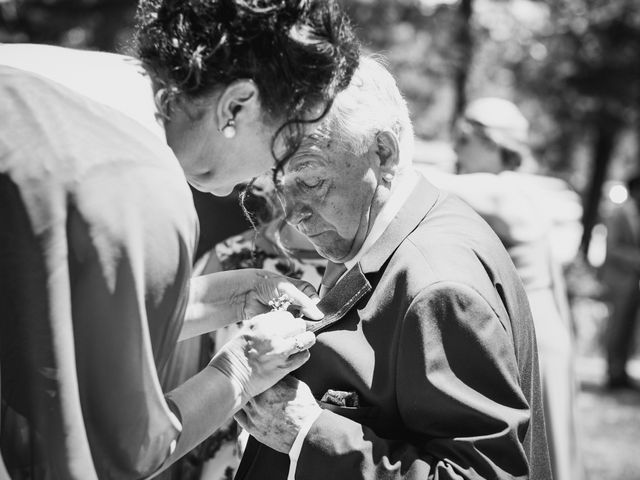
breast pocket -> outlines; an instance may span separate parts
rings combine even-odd
[[[377,418],[379,411],[379,407],[368,407],[364,406],[354,407],[349,407],[339,406],[326,402],[320,401],[319,404],[322,408],[333,412],[344,417],[360,423],[368,424],[373,419]]]

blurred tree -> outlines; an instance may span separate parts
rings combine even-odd
[[[603,182],[609,174],[609,164],[616,153],[622,136],[635,131],[635,159],[640,141],[640,0],[436,0],[342,0],[367,50],[384,54],[408,101],[418,136],[430,139],[449,138],[452,123],[464,108],[467,98],[489,95],[506,97],[519,104],[532,123],[534,149],[548,172],[564,176],[584,194],[585,204],[583,248],[588,247],[591,228],[596,220]],[[0,42],[28,41],[123,52],[128,51],[136,0],[0,0]]]
[[[548,0],[549,24],[535,38],[546,50],[545,58],[534,66],[523,61],[515,70],[523,81],[523,87],[540,100],[556,119],[556,134],[549,139],[561,147],[558,151],[566,155],[574,142],[589,142],[591,146],[589,182],[586,186],[583,218],[584,232],[582,243],[583,251],[588,249],[592,228],[597,220],[602,188],[620,136],[626,130],[634,128],[638,135],[636,144],[640,144],[640,61],[637,56],[640,51],[640,3],[636,0],[619,0],[615,2],[604,0]]]
[[[532,121],[534,148],[547,171],[564,176],[583,192],[584,200],[584,228],[583,249],[588,248],[591,230],[597,219],[601,191],[621,135],[631,128],[635,130],[640,145],[640,2],[635,0],[485,0],[359,0],[345,3],[367,48],[384,52],[409,102],[418,135],[429,138],[447,138],[451,121],[462,111],[467,98],[489,95],[506,97],[516,101]]]
[[[0,0],[0,42],[32,42],[119,52],[127,50],[134,19],[136,0]]]
[[[464,85],[461,89],[452,80],[456,76],[465,84],[466,72],[470,63],[468,55],[462,53],[465,49],[452,47],[459,42],[472,39],[463,33],[464,25],[458,10],[458,0],[344,0],[343,3],[353,22],[366,50],[383,54],[390,69],[395,75],[400,87],[408,101],[415,129],[419,136],[432,139],[448,137],[451,123],[457,109],[460,92],[464,95]]]
[[[458,9],[456,44],[460,61],[457,63],[454,74],[454,82],[456,95],[455,102],[455,106],[452,117],[452,126],[456,119],[462,115],[466,107],[467,101],[467,84],[470,67],[472,63],[473,57],[474,38],[472,30],[472,26],[473,0],[460,0]]]

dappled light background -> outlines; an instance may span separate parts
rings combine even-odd
[[[613,207],[628,197],[624,182],[631,175],[640,173],[640,0],[343,0],[366,51],[383,55],[408,100],[417,136],[416,161],[452,171],[456,157],[451,145],[453,125],[470,100],[484,96],[499,96],[516,102],[531,123],[531,143],[543,173],[565,179],[581,196],[583,209],[579,237],[580,251],[566,268],[577,346],[577,369],[582,385],[579,399],[581,444],[590,479],[636,480],[640,477],[640,457],[636,454],[640,439],[640,394],[632,391],[613,393],[603,389],[605,370],[602,347],[602,331],[608,315],[596,269],[604,259],[606,231],[602,223]],[[36,42],[125,53],[130,53],[136,0],[0,0],[0,42]],[[237,206],[236,195],[222,200],[194,192],[202,227],[200,253],[221,240],[248,228]],[[233,212],[227,225],[210,225],[215,211]],[[640,362],[635,358],[628,370],[640,381]]]

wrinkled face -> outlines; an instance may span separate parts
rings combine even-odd
[[[491,142],[487,139],[481,137],[473,131],[465,131],[457,135],[454,146],[457,156],[458,173],[478,173],[482,172],[489,173],[499,173],[502,169],[502,161],[499,149]]]
[[[287,164],[278,182],[278,191],[288,222],[308,238],[321,256],[336,262],[348,261],[358,252],[364,241],[372,223],[383,202],[378,182],[380,170],[375,144],[365,154],[359,157],[348,151],[320,129],[318,133],[308,136],[296,154]]]
[[[210,109],[197,118],[187,118],[183,115],[174,115],[170,124],[166,129],[168,143],[176,155],[190,184],[199,190],[219,196],[229,195],[236,184],[247,181],[271,169],[275,163],[271,152],[271,140],[278,126],[277,121],[270,124],[259,118],[242,121],[242,125],[237,125],[235,136],[231,139],[226,138],[219,131],[214,117],[215,109]]]

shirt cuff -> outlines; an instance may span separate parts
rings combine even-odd
[[[295,474],[300,453],[305,439],[310,429],[322,412],[322,410],[319,406],[316,411],[310,416],[299,431],[297,436],[289,452],[290,466],[287,480],[295,480]]]

